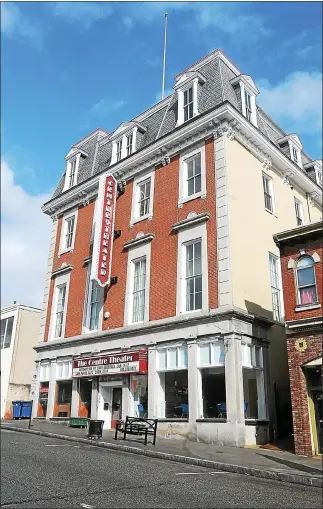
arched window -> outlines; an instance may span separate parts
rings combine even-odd
[[[296,271],[297,288],[298,298],[298,303],[302,305],[317,303],[317,294],[316,281],[315,274],[314,261],[311,257],[305,256],[300,259],[297,264]]]

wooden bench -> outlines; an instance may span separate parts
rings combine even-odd
[[[139,417],[133,417],[127,416],[125,422],[121,421],[117,422],[115,432],[115,440],[117,440],[118,432],[123,433],[123,439],[126,440],[126,434],[137,435],[144,435],[145,445],[147,445],[147,441],[148,435],[153,435],[153,445],[155,445],[156,441],[157,424],[158,420],[156,419],[147,419]]]

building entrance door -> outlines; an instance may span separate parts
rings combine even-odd
[[[112,413],[111,428],[115,429],[117,421],[119,421],[122,417],[122,388],[120,387],[113,387],[112,392],[113,390],[112,397]]]
[[[317,389],[319,390],[313,390],[312,393],[315,411],[316,428],[318,444],[318,452],[323,455],[323,405],[322,390]]]

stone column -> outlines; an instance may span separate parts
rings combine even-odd
[[[90,418],[94,420],[98,420],[98,401],[99,385],[99,381],[98,377],[95,377],[92,381],[91,405],[91,413]]]
[[[56,367],[57,365],[56,360],[52,360],[50,363],[49,387],[47,412],[46,417],[48,419],[53,417],[54,408],[54,404],[56,395]]]
[[[188,394],[189,416],[189,428],[191,433],[196,437],[197,431],[196,419],[199,418],[199,402],[201,395],[198,390],[198,380],[197,357],[197,346],[196,341],[188,342]]]
[[[79,379],[77,378],[73,378],[72,383],[72,390],[71,409],[71,417],[78,417],[79,407],[79,395],[78,391]]]
[[[226,394],[227,422],[228,435],[230,436],[230,441],[237,446],[243,446],[245,441],[245,428],[244,407],[243,384],[243,378],[241,358],[241,343],[236,334],[231,334],[225,338],[225,372]]]
[[[37,417],[38,411],[39,396],[40,386],[40,379],[39,381],[40,373],[40,362],[36,362],[37,377],[37,381],[35,385],[35,395],[33,398],[32,417]]]

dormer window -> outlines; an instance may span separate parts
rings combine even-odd
[[[255,99],[259,92],[259,91],[253,80],[249,75],[242,75],[237,76],[230,81],[232,85],[236,91],[237,95],[241,97],[241,107],[242,113],[247,119],[250,122],[257,127],[257,116],[256,101]]]
[[[174,87],[174,90],[177,91],[178,101],[178,115],[177,126],[178,126],[190,120],[199,114],[198,105],[198,94],[199,87],[203,85],[206,81],[203,75],[198,72],[189,72],[185,73],[178,78],[177,82]]]
[[[277,140],[277,142],[284,153],[296,164],[300,167],[302,167],[302,163],[301,154],[302,146],[301,142],[299,138],[296,134],[289,134]]]
[[[75,182],[76,164],[76,159],[74,159],[71,161],[71,165],[69,177],[69,188],[73,187]]]
[[[252,112],[251,97],[249,93],[245,89],[245,103],[246,113],[246,117],[251,123],[252,116]]]
[[[112,165],[122,160],[127,157],[131,156],[137,149],[140,144],[142,135],[146,132],[146,128],[140,124],[134,121],[130,121],[121,124],[117,129],[112,136],[112,151],[111,160],[110,164]]]
[[[126,138],[127,142],[126,149],[127,156],[131,155],[132,153],[133,138],[133,134],[131,132]]]
[[[122,138],[121,140],[117,141],[116,148],[116,159],[118,163],[121,160],[122,156]]]
[[[184,91],[184,122],[192,118],[193,116],[193,103],[194,105],[193,98],[193,87],[191,87]]]
[[[311,180],[315,182],[316,184],[322,188],[322,161],[320,160],[314,160],[304,165],[304,169],[305,169],[307,174]]]

